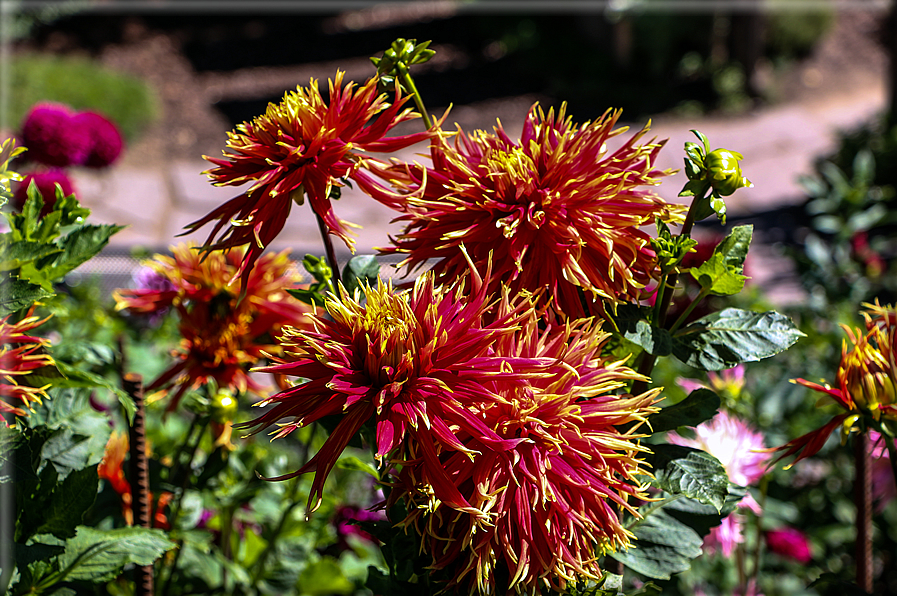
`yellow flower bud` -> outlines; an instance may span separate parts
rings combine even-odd
[[[723,149],[717,149],[712,151],[705,157],[704,164],[711,186],[719,195],[728,196],[732,194],[739,188],[754,186],[751,182],[743,176],[738,162],[744,159],[740,153]]]

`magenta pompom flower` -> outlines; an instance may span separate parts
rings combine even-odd
[[[636,143],[648,128],[632,136],[614,151],[607,144],[627,129],[614,129],[621,111],[609,111],[596,121],[576,126],[562,108],[557,115],[534,106],[528,114],[519,141],[510,140],[499,123],[494,134],[479,130],[467,135],[460,131],[452,144],[443,135],[431,144],[432,167],[399,164],[383,169],[372,163],[370,170],[396,187],[397,193],[386,192],[362,172],[358,182],[367,193],[404,214],[396,220],[406,222],[406,229],[385,252],[407,255],[402,264],[413,268],[431,264],[439,278],[449,284],[467,269],[458,247],[463,244],[479,269],[491,258],[495,274],[490,292],[496,293],[499,285],[507,285],[513,293],[546,290],[541,298],[572,319],[584,316],[581,291],[594,300],[637,301],[646,285],[657,277],[656,259],[649,234],[640,228],[658,218],[671,223],[683,221],[684,206],[667,204],[649,189],[671,172],[655,169],[655,161],[663,142]]]
[[[100,114],[91,111],[79,112],[73,117],[74,125],[82,128],[91,139],[90,150],[84,159],[80,164],[95,168],[101,168],[109,166],[117,160],[123,150],[123,139],[118,129],[114,123]]]
[[[53,103],[42,103],[33,107],[23,122],[21,133],[22,144],[28,148],[27,158],[48,166],[64,167],[83,164],[90,153],[94,139],[90,132],[75,121],[74,114],[67,106]]]
[[[61,188],[64,197],[74,193],[74,187],[68,175],[62,170],[54,168],[50,170],[35,172],[26,175],[20,183],[16,186],[11,204],[14,209],[21,210],[24,206],[27,199],[27,190],[33,181],[42,197],[44,204],[40,214],[44,215],[52,210],[55,204],[57,187]]]
[[[807,536],[802,532],[797,529],[789,527],[769,531],[765,533],[766,544],[770,551],[805,565],[812,560],[812,554]]]

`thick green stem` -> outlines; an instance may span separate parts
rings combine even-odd
[[[312,210],[315,214],[324,245],[328,262],[332,272],[332,276],[329,282],[331,287],[331,291],[335,294],[338,283],[341,279],[341,276],[333,245],[326,224],[323,219],[316,211]]]
[[[691,314],[698,304],[703,301],[710,292],[710,288],[704,288],[682,313],[672,325],[669,330],[671,333],[676,331],[685,321],[690,314]]]
[[[427,129],[432,128],[433,124],[431,119],[425,107],[421,96],[413,80],[407,67],[401,62],[397,62],[396,68],[400,75],[401,82],[411,93],[416,106],[421,115]]]
[[[667,313],[678,282],[678,273],[671,273],[666,279],[663,292],[658,294],[658,300],[660,304],[654,324],[658,327],[664,327]],[[704,200],[706,192],[696,196],[691,204],[679,236],[689,236],[694,224],[696,206]],[[649,378],[656,362],[656,354],[646,354],[639,364],[638,373]],[[648,381],[638,380],[633,383],[632,393],[637,395],[647,390]]]

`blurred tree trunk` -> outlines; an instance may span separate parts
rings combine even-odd
[[[757,64],[763,53],[764,43],[764,19],[761,2],[754,0],[756,7],[752,10],[748,10],[731,16],[730,35],[730,57],[741,64],[744,69],[746,92],[753,98],[760,97],[760,90],[757,85],[755,74]]]

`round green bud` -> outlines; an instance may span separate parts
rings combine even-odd
[[[707,154],[704,160],[704,167],[712,187],[719,195],[726,196],[733,194],[739,188],[753,186],[751,182],[743,176],[738,162],[744,158],[740,153],[723,149],[716,149]]]
[[[211,416],[213,421],[220,423],[232,421],[238,409],[237,400],[229,390],[221,389],[213,396],[210,411]]]

